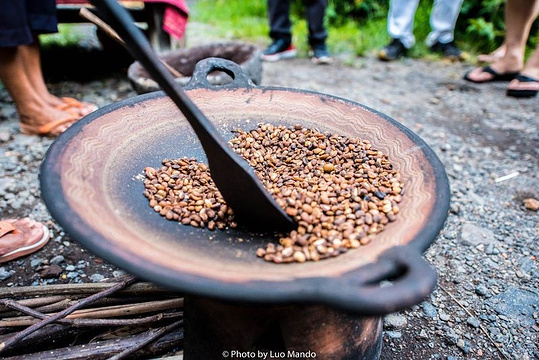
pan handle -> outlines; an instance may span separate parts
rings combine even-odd
[[[227,59],[212,57],[199,61],[196,65],[192,76],[185,88],[185,90],[200,88],[210,89],[215,88],[215,90],[245,88],[252,88],[254,85],[247,75],[243,71],[239,65],[234,62]],[[214,71],[222,71],[231,77],[232,81],[229,83],[221,85],[213,85],[208,80],[208,75]]]
[[[324,279],[317,292],[321,295],[324,302],[350,312],[365,315],[382,315],[406,309],[421,302],[435,289],[437,278],[437,273],[423,258],[417,249],[401,246],[390,249],[380,256],[377,263],[368,269],[362,269],[362,280],[358,280],[360,274],[353,271],[338,278]],[[381,286],[380,283],[387,279],[391,284],[387,286]]]

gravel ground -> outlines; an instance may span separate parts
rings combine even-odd
[[[264,64],[262,84],[312,90],[357,101],[391,116],[421,136],[434,150],[445,166],[451,184],[452,206],[445,227],[425,256],[439,274],[439,286],[427,300],[409,310],[385,316],[382,359],[539,359],[539,268],[537,263],[539,230],[538,211],[526,208],[526,199],[539,200],[539,98],[521,100],[505,97],[505,83],[477,85],[462,81],[462,75],[473,65],[457,63],[406,59],[392,63],[381,63],[374,57],[357,58],[343,53],[332,66],[315,66],[306,58]],[[40,252],[0,266],[0,286],[10,286],[92,282],[121,275],[123,271],[84,250],[54,222],[40,198],[38,178],[39,166],[52,140],[19,134],[16,111],[4,88],[0,88],[0,209],[2,218],[28,216],[48,224],[53,234],[51,242]],[[86,100],[102,106],[136,95],[126,78],[127,58],[121,54],[112,56],[85,49],[56,49],[53,53],[45,54],[45,72],[53,92]]]

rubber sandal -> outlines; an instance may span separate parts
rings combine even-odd
[[[74,116],[70,116],[63,119],[47,123],[47,124],[38,127],[22,123],[20,123],[20,132],[27,135],[32,135],[49,136],[53,137],[58,135],[62,132],[55,131],[61,126],[65,124],[69,124],[70,125],[80,119],[80,117]]]
[[[33,253],[46,245],[50,238],[50,234],[48,229],[45,225],[27,218],[18,220],[10,219],[0,221],[0,263],[4,263],[23,256]]]
[[[480,81],[474,80],[469,77],[470,74],[478,68],[472,70],[465,74],[464,79],[471,82],[476,83],[484,83],[502,81],[510,81],[516,78],[519,74],[519,72],[515,72],[499,73],[494,70],[489,66],[481,67],[481,72],[487,73],[492,75],[492,77],[486,80]]]
[[[73,108],[77,109],[81,116],[85,116],[94,111],[98,109],[97,105],[87,102],[81,102],[75,99],[76,98],[66,97],[62,97],[61,99],[67,107],[69,110],[69,108]]]
[[[507,96],[510,96],[520,98],[524,98],[535,97],[539,92],[539,80],[534,78],[523,75],[518,75],[508,86],[506,92]],[[519,88],[510,88],[516,86]]]

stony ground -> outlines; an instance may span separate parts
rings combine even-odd
[[[406,311],[385,317],[382,359],[539,359],[539,271],[538,262],[539,218],[537,210],[526,208],[526,199],[539,199],[539,98],[519,100],[505,96],[503,83],[478,85],[465,82],[461,77],[473,65],[457,63],[406,59],[392,63],[381,63],[373,56],[360,58],[341,53],[332,66],[316,66],[304,58],[264,65],[262,85],[272,85],[317,91],[357,101],[393,117],[422,137],[433,149],[445,166],[451,184],[452,204],[445,228],[425,255],[440,275],[438,287],[424,302]],[[40,198],[38,178],[39,166],[52,140],[19,134],[15,109],[4,88],[0,88],[0,217],[30,216],[49,225],[53,235],[51,242],[39,253],[0,266],[0,286],[93,282],[120,275],[123,271],[87,252],[56,225]],[[100,52],[56,49],[53,53],[45,54],[45,70],[53,92],[94,102],[101,106],[136,95],[127,80],[125,70],[129,61],[119,55],[114,60]]]

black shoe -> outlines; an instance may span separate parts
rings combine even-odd
[[[318,64],[330,64],[334,61],[328,49],[327,48],[326,44],[319,44],[321,45],[316,45],[312,46],[312,50],[310,52],[311,59],[313,63]]]
[[[406,47],[403,44],[399,39],[393,39],[390,43],[379,52],[379,59],[389,61],[395,60],[405,55],[407,51]]]
[[[270,45],[264,50],[261,57],[263,61],[277,61],[283,59],[287,59],[295,57],[297,55],[297,51],[290,41],[287,41],[283,39],[277,39]]]
[[[454,41],[447,43],[443,43],[437,42],[430,47],[431,50],[435,52],[441,53],[444,57],[457,60],[465,60],[466,57],[464,53],[455,45]]]

